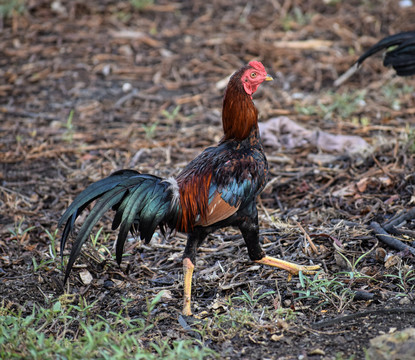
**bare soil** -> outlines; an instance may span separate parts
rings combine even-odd
[[[335,154],[325,163],[318,148],[310,145],[292,149],[267,147],[272,181],[258,200],[263,242],[267,254],[304,264],[319,262],[330,280],[340,276],[345,287],[358,294],[351,303],[325,303],[320,299],[297,299],[301,285],[298,277],[289,281],[284,272],[250,263],[240,235],[230,228],[212,235],[200,250],[194,282],[194,308],[208,326],[203,342],[223,358],[236,359],[334,359],[336,354],[361,359],[373,336],[415,326],[413,282],[401,282],[397,276],[409,272],[415,261],[411,251],[400,251],[383,244],[371,226],[372,221],[384,227],[387,220],[410,211],[415,201],[415,147],[414,143],[415,79],[394,77],[394,71],[383,68],[380,55],[366,61],[362,69],[337,90],[332,82],[352,65],[358,54],[386,35],[412,29],[415,7],[401,8],[397,1],[229,1],[159,1],[140,9],[128,1],[55,1],[53,8],[48,0],[28,0],[25,12],[2,20],[0,50],[0,301],[30,312],[34,303],[45,306],[64,293],[60,260],[50,261],[50,238],[64,209],[85,186],[121,168],[133,168],[161,176],[173,176],[203,149],[221,139],[220,111],[223,88],[218,83],[251,59],[261,60],[276,80],[263,85],[254,98],[262,121],[281,114],[310,129],[317,128],[331,133],[361,136],[374,148],[371,154]],[[85,297],[97,313],[106,316],[123,308],[123,299],[130,299],[129,314],[138,317],[146,307],[146,301],[164,289],[166,293],[153,315],[155,326],[146,339],[160,338],[179,339],[195,337],[179,323],[182,291],[181,256],[186,238],[179,233],[168,241],[157,235],[148,246],[134,240],[126,245],[126,256],[120,269],[110,255],[88,244],[70,279],[70,292]],[[214,314],[229,313],[229,300],[243,296],[243,290],[253,295],[276,292],[251,306],[257,321],[246,325],[236,333],[214,328]],[[337,94],[363,92],[363,98],[346,116],[336,108],[327,116],[306,110],[331,106]],[[279,317],[261,323],[261,309],[272,305],[275,310],[290,309],[297,313],[294,321]],[[398,238],[413,246],[415,223],[410,215],[398,225]],[[114,240],[108,221],[101,224],[109,238],[98,243],[110,249]],[[360,277],[350,279],[351,269],[339,252],[354,265]],[[78,273],[87,270],[93,277],[92,283],[82,281]],[[241,300],[233,300],[232,307],[248,306]],[[312,251],[308,238],[316,245],[317,253]]]

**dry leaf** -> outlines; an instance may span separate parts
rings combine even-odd
[[[123,280],[115,279],[111,279],[117,287],[121,286],[124,282]]]
[[[83,284],[85,285],[89,285],[92,282],[93,278],[90,272],[86,269],[85,269],[81,271],[79,275]]]
[[[285,321],[281,319],[278,319],[276,325],[279,329],[281,329],[285,330],[289,328],[289,324]]]
[[[311,356],[312,355],[319,355],[323,356],[325,355],[325,351],[319,348],[317,348],[312,350],[307,354]]]
[[[170,290],[162,290],[161,300],[164,301],[169,301],[173,299],[173,297]]]
[[[277,341],[281,340],[284,336],[283,334],[279,335],[274,334],[271,336],[271,340],[273,341]]]
[[[362,178],[356,185],[357,188],[359,192],[364,193],[370,181],[370,179],[366,177],[364,178]]]
[[[393,266],[397,265],[401,262],[401,258],[399,256],[395,255],[392,255],[388,256],[385,262],[385,268],[387,268],[387,269]]]

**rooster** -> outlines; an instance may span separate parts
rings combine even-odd
[[[158,226],[164,236],[167,230],[187,233],[188,237],[183,256],[184,286],[183,315],[191,315],[191,285],[197,250],[208,234],[227,226],[239,228],[245,241],[250,259],[255,262],[276,267],[287,271],[291,274],[306,273],[314,273],[320,266],[302,266],[265,255],[259,243],[259,231],[256,198],[264,188],[267,179],[268,165],[260,139],[258,127],[258,112],[251,97],[262,82],[273,80],[259,61],[252,61],[235,73],[230,79],[224,95],[222,117],[224,135],[217,146],[207,148],[181,171],[177,177],[165,179],[131,170],[120,170],[101,180],[92,184],[79,194],[60,219],[58,226],[65,224],[61,241],[61,255],[68,237],[74,228],[75,220],[90,203],[97,201],[80,228],[71,251],[64,278],[65,284],[84,243],[98,220],[111,208],[115,211],[111,229],[119,229],[115,247],[117,263],[121,263],[124,245],[129,232],[139,235],[147,244]]]
[[[384,55],[383,64],[385,67],[392,66],[398,76],[408,76],[415,75],[415,31],[408,31],[399,33],[386,37],[371,47],[364,53],[359,58],[353,66],[344,74],[335,81],[335,86],[339,86],[358,70],[364,61],[369,57],[382,50],[387,50]]]

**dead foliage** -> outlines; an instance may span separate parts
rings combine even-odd
[[[415,78],[397,78],[382,66],[380,56],[366,61],[362,69],[337,90],[332,82],[356,60],[358,54],[381,38],[399,31],[412,30],[415,7],[401,8],[398,1],[212,1],[158,1],[144,8],[135,8],[130,1],[60,1],[61,7],[52,8],[47,0],[28,1],[25,11],[3,19],[0,47],[0,297],[29,312],[31,303],[47,304],[63,292],[60,259],[50,259],[50,238],[64,209],[86,185],[124,167],[163,176],[174,175],[200,151],[221,139],[220,111],[224,83],[233,71],[251,59],[261,60],[277,80],[262,87],[254,99],[264,121],[276,116],[286,116],[310,131],[317,129],[333,135],[353,135],[370,144],[371,151],[353,153],[325,152],[315,143],[308,142],[298,147],[267,147],[271,177],[259,205],[263,244],[268,254],[303,263],[321,263],[325,271],[314,278],[288,280],[283,272],[250,263],[240,235],[231,229],[212,235],[200,250],[196,271],[196,310],[208,323],[191,326],[210,329],[203,340],[226,358],[298,358],[299,354],[315,359],[341,352],[361,359],[370,339],[380,333],[415,325],[413,310],[415,280],[408,281],[414,264],[415,142]],[[70,291],[97,303],[96,312],[103,315],[120,310],[122,297],[130,299],[130,316],[138,316],[145,307],[145,298],[166,291],[154,316],[155,328],[148,338],[160,336],[176,339],[195,336],[178,320],[181,296],[181,255],[186,241],[180,233],[167,240],[157,235],[148,247],[135,240],[127,244],[125,261],[119,269],[107,251],[115,239],[106,222],[101,224],[109,238],[100,237],[97,248],[88,245],[70,280]],[[332,290],[331,298],[303,296],[308,288],[315,296],[324,280]],[[239,319],[239,327],[218,326],[219,317]],[[253,315],[242,322],[244,304]],[[342,315],[363,313],[361,317],[342,319]],[[247,303],[270,291],[272,295]],[[295,310],[295,320],[285,316]],[[384,243],[385,238],[399,241]]]

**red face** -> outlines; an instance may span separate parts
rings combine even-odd
[[[244,72],[241,79],[246,93],[252,97],[252,95],[257,89],[259,85],[263,82],[272,80],[271,76],[267,74],[264,67],[261,62],[255,61],[251,61],[249,64],[250,67]]]

